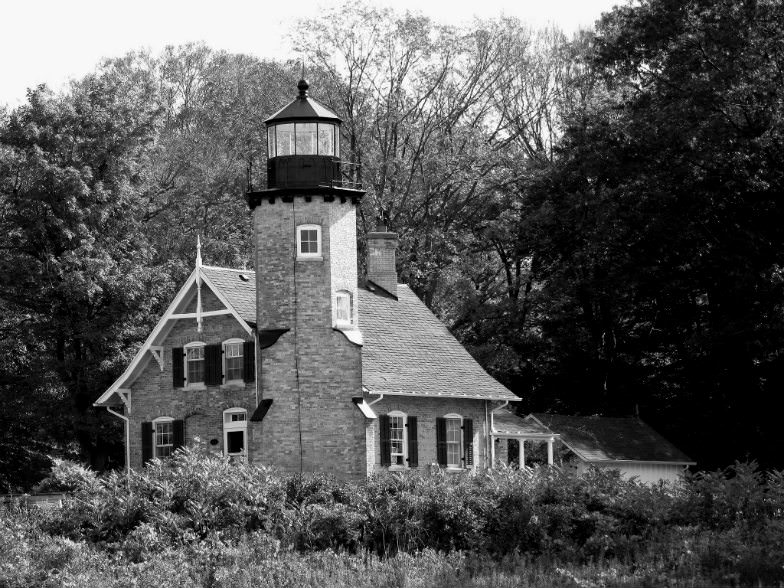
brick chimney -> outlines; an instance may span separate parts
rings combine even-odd
[[[394,296],[397,297],[396,252],[398,237],[396,233],[388,231],[386,226],[379,224],[374,232],[370,232],[367,236],[368,252],[367,279]]]

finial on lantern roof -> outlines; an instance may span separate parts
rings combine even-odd
[[[302,99],[306,98],[308,95],[309,83],[303,78],[298,82],[297,87],[299,91],[299,98]]]

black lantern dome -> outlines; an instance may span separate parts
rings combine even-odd
[[[308,82],[303,79],[298,84],[299,96],[266,120],[268,145],[267,182],[269,189],[280,188],[299,188],[338,187],[342,186],[340,166],[340,127],[341,121],[335,113],[308,95]]]

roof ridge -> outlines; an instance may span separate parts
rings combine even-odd
[[[223,270],[236,272],[243,273],[256,273],[255,270],[241,269],[230,268],[203,264],[201,267],[204,269],[208,269]]]

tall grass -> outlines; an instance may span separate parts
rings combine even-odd
[[[53,510],[15,508],[0,514],[0,586],[251,586],[617,586],[784,585],[784,473],[761,474],[752,464],[738,464],[724,472],[699,474],[676,486],[647,486],[601,471],[577,479],[547,468],[531,471],[507,470],[472,476],[388,475],[355,485],[326,476],[281,476],[265,468],[234,464],[186,450],[166,462],[157,462],[137,473],[100,476],[74,463],[59,462],[53,470],[52,482],[70,493],[62,509]]]

